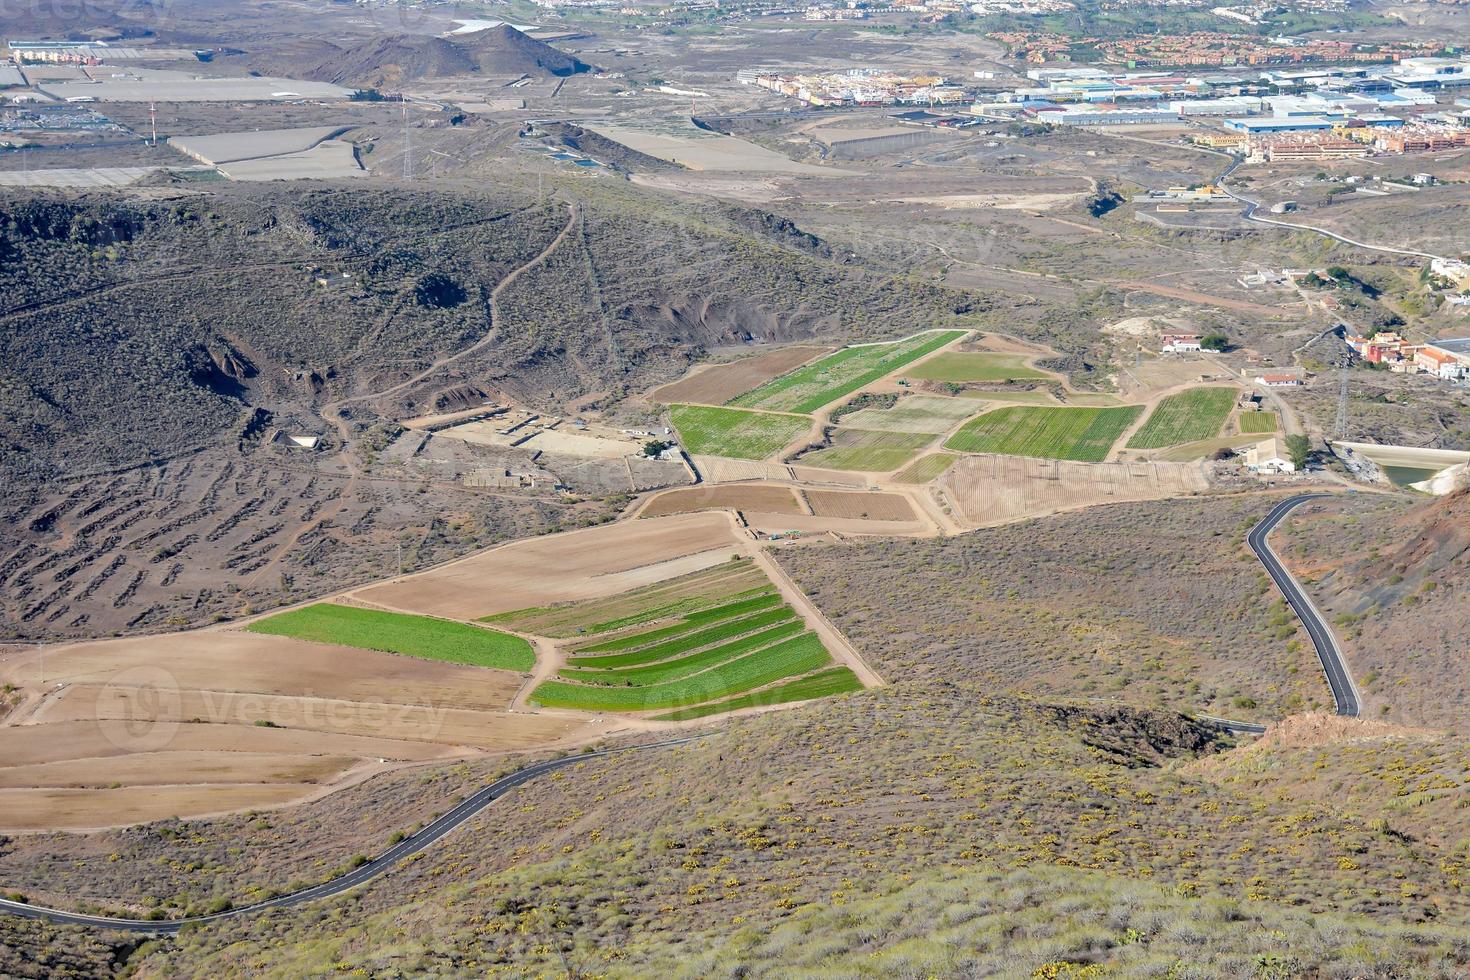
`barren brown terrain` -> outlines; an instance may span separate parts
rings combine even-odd
[[[360,589],[354,594],[363,601],[388,608],[468,620],[551,602],[610,595],[729,560],[735,538],[730,519],[722,514],[671,516],[648,521],[624,522],[512,543],[413,577]]]
[[[826,352],[828,348],[798,345],[741,358],[732,362],[701,367],[679,381],[656,389],[649,397],[662,404],[683,403],[720,405]]]
[[[638,512],[638,517],[647,518],[711,509],[749,510],[777,514],[797,514],[803,512],[795,494],[787,487],[763,485],[712,485],[667,491],[656,496]]]

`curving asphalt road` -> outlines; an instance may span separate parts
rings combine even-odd
[[[1361,698],[1335,637],[1317,609],[1295,578],[1286,570],[1269,544],[1270,533],[1293,509],[1309,501],[1331,496],[1325,493],[1297,494],[1282,501],[1250,532],[1248,543],[1303,624],[1312,640],[1335,700],[1337,715],[1356,718],[1360,715]]]
[[[343,875],[320,884],[253,904],[213,914],[184,919],[158,921],[89,915],[0,899],[0,911],[26,918],[46,920],[53,923],[88,926],[142,934],[172,935],[189,926],[219,922],[272,909],[296,906],[339,895],[383,874],[404,859],[429,847],[483,810],[511,790],[540,776],[580,762],[626,752],[678,746],[707,738],[719,733],[704,733],[696,735],[641,745],[574,755],[533,764],[482,788],[417,832],[391,847],[381,855]]]
[[[484,787],[425,827],[354,870],[329,881],[296,892],[219,913],[179,920],[156,921],[95,916],[0,899],[0,912],[62,924],[70,924],[157,935],[174,934],[189,926],[223,921],[272,909],[296,906],[339,895],[381,875],[406,858],[429,847],[513,789],[540,776],[577,763],[623,752],[678,746],[707,738],[719,733],[706,733],[642,745],[575,755],[536,763]],[[1341,716],[1357,717],[1360,709],[1359,694],[1333,634],[1306,593],[1269,546],[1269,534],[1293,509],[1309,501],[1332,496],[1324,493],[1297,494],[1282,501],[1249,533],[1248,543],[1304,625],[1312,639]],[[1264,730],[1261,726],[1222,719],[1205,718],[1232,731],[1258,733]]]
[[[1261,202],[1243,196],[1226,186],[1225,181],[1243,161],[1242,157],[1228,154],[1234,158],[1216,180],[1216,184],[1226,195],[1246,207],[1241,217],[1248,221],[1295,230],[1308,230],[1349,245],[1369,250],[1420,258],[1437,259],[1443,258],[1432,253],[1360,241],[1319,226],[1262,217],[1256,214]]]

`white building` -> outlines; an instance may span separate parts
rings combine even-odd
[[[1248,448],[1244,455],[1246,468],[1251,472],[1261,474],[1293,473],[1296,468],[1287,451],[1284,440],[1278,435]]]

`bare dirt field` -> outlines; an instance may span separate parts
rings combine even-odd
[[[940,492],[950,501],[955,518],[973,527],[984,527],[1103,503],[1162,499],[1199,493],[1210,487],[1203,463],[1090,463],[1036,460],[1005,456],[983,455],[965,457],[954,464],[937,482]]]
[[[309,796],[318,787],[308,784],[270,784],[163,786],[124,786],[101,790],[56,788],[0,790],[0,808],[6,829],[13,831],[99,828],[151,821],[186,815],[199,816],[242,809],[281,805]]]
[[[642,518],[648,518],[722,508],[757,511],[775,514],[797,514],[803,512],[792,490],[783,486],[739,485],[710,485],[669,491],[654,497],[638,515]]]
[[[467,620],[526,607],[613,594],[728,560],[734,535],[728,515],[709,514],[664,517],[655,520],[612,524],[512,543],[416,576],[358,590],[354,596],[370,603],[400,610]]]
[[[11,830],[86,828],[177,816],[194,816],[245,806],[272,806],[339,788],[357,773],[394,764],[494,752],[510,752],[556,743],[590,726],[588,718],[521,714],[506,710],[525,679],[521,674],[225,629],[198,632],[79,643],[48,650],[17,649],[0,660],[0,678],[19,689],[24,698],[5,719],[0,746],[0,827]]]
[[[663,404],[686,403],[691,404],[722,405],[731,399],[826,352],[829,348],[810,346],[793,346],[771,351],[731,362],[698,369],[683,379],[655,390],[650,396],[652,400]]]
[[[113,738],[93,720],[6,727],[0,743],[0,767],[34,766],[71,760],[112,760],[124,765],[131,750],[125,742]],[[303,733],[252,725],[188,724],[174,728],[167,752],[299,754],[305,741]],[[448,758],[460,753],[456,748],[431,743],[313,732],[310,738],[312,751],[332,755],[412,761]]]
[[[138,755],[104,760],[79,759],[0,769],[0,789],[23,788],[76,788],[105,787],[116,781],[133,787],[174,783],[317,783],[328,781],[357,761],[347,756],[300,754],[232,753],[181,751]]]
[[[0,678],[24,688],[102,684],[133,686],[155,677],[179,688],[376,701],[392,700],[403,704],[429,704],[476,709],[499,709],[507,705],[522,681],[518,674],[401,656],[381,652],[231,630],[206,631],[75,644],[0,665]]]
[[[149,718],[172,730],[172,724],[188,724],[197,718],[209,723],[267,726],[302,731],[306,749],[314,732],[436,742],[447,745],[468,745],[491,751],[521,750],[554,741],[578,725],[564,717],[514,714],[503,711],[457,709],[425,704],[377,702],[183,689],[151,706]],[[116,726],[103,725],[104,731],[123,732],[139,715],[138,701],[150,696],[146,688],[80,685],[67,688],[63,697],[48,702],[35,719],[37,723],[97,719],[124,723]]]
[[[844,519],[861,519],[877,521],[911,522],[918,519],[908,498],[899,494],[887,493],[854,493],[838,491],[806,490],[805,494],[816,516]]]

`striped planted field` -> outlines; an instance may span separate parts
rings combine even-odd
[[[1221,387],[1206,387],[1193,389],[1168,396],[1160,400],[1144,424],[1128,441],[1127,449],[1154,449],[1186,444],[1214,438],[1219,434],[1234,405],[1235,389]]]
[[[1269,411],[1249,411],[1240,413],[1239,420],[1239,427],[1242,434],[1271,434],[1276,432],[1278,427],[1277,413]]]
[[[1106,459],[1114,443],[1136,420],[1143,409],[1140,405],[1116,408],[1008,407],[984,414],[961,427],[945,444],[945,448],[961,452],[1009,455],[1099,463]]]
[[[576,629],[565,645],[566,663],[554,678],[544,682],[531,693],[530,701],[539,706],[597,711],[635,712],[676,709],[699,712],[693,718],[763,704],[778,704],[820,697],[861,686],[846,668],[835,668],[829,651],[760,571],[747,562],[738,576],[711,570],[688,577],[677,591],[648,587],[622,597],[615,610],[608,599],[573,605],[556,610],[528,610],[517,623],[540,622],[554,614],[553,626]]]
[[[729,401],[729,405],[778,412],[809,413],[854,392],[955,341],[964,335],[964,331],[930,331],[893,343],[867,345],[842,349],[765,383]]]

